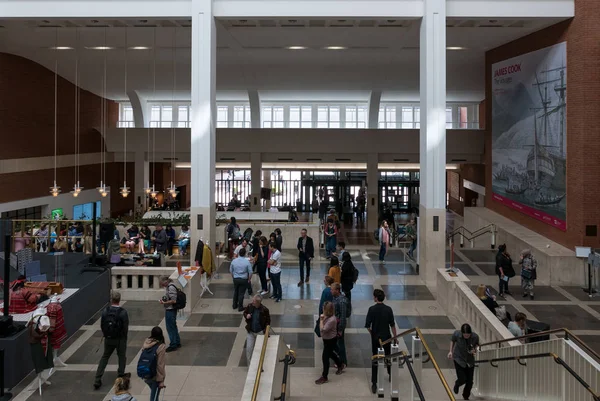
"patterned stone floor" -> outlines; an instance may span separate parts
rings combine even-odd
[[[320,295],[323,288],[322,279],[329,263],[321,255],[315,260],[311,283],[297,288],[299,277],[295,253],[284,252],[282,278],[283,302],[263,301],[271,311],[273,331],[284,336],[285,341],[297,352],[298,360],[291,370],[291,400],[327,399],[331,401],[373,399],[370,389],[370,341],[364,326],[367,309],[373,304],[372,291],[377,288],[385,290],[387,304],[393,308],[398,329],[407,329],[417,326],[421,328],[448,380],[453,381],[455,377],[452,367],[445,357],[451,333],[462,323],[448,317],[435,299],[435,289],[428,288],[416,273],[414,262],[407,258],[403,250],[398,248],[391,249],[385,266],[377,262],[377,248],[367,230],[354,228],[341,233],[344,239],[360,239],[359,245],[348,246],[354,261],[360,272],[358,283],[352,293],[353,311],[346,337],[349,365],[348,371],[339,377],[330,372],[330,383],[318,387],[313,382],[320,376],[322,342],[313,332]],[[246,375],[245,332],[240,314],[231,308],[232,285],[228,270],[228,263],[220,259],[220,278],[213,280],[210,287],[214,294],[203,297],[188,316],[184,316],[178,321],[183,347],[167,356],[167,385],[165,401],[221,401],[240,400]],[[116,356],[112,357],[103,380],[104,384],[97,392],[93,390],[93,376],[102,351],[99,320],[96,315],[65,344],[61,353],[69,367],[58,369],[51,377],[52,385],[46,388],[42,398],[31,388],[33,376],[29,377],[13,390],[17,401],[32,400],[61,401],[71,396],[88,401],[108,400],[111,395],[111,385],[116,377]],[[517,290],[503,302],[511,312],[523,311],[532,319],[546,322],[554,328],[565,326],[572,329],[593,347],[600,352],[600,298],[588,299],[579,288],[571,287],[537,287],[535,300],[522,299]],[[164,312],[158,302],[124,302],[130,316],[130,333],[127,346],[128,370],[134,373],[142,342],[155,324],[164,327]],[[469,276],[474,287],[481,283],[497,287],[497,278],[493,274],[493,252],[484,250],[460,249],[455,254],[456,266]],[[442,400],[443,391],[430,364],[426,364],[423,374],[427,399]],[[133,394],[140,400],[149,399],[149,389],[139,380],[134,377]],[[411,338],[405,337],[400,347],[410,347]],[[252,283],[255,291],[259,286],[256,276]],[[455,222],[449,219],[448,227]]]

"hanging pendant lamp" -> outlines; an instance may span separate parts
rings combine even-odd
[[[74,197],[78,197],[84,187],[80,187],[79,174],[80,141],[80,99],[79,76],[79,67],[77,51],[78,41],[78,32],[76,28],[76,34],[75,75],[75,147],[75,184],[71,193]]]
[[[55,65],[54,88],[54,175],[53,186],[49,188],[51,193],[53,197],[57,197],[61,193],[61,189],[57,184],[56,175],[57,177],[57,115],[58,111],[57,100],[58,100],[57,95],[58,60],[58,56],[56,52],[57,45],[58,39],[58,29],[56,29],[55,46]]]
[[[120,189],[120,193],[124,199],[126,198],[130,192],[130,188],[128,187],[126,182],[127,174],[127,124],[124,130],[124,149],[123,153],[124,161],[124,178],[123,185]],[[127,28],[125,28],[125,73],[124,77],[125,85],[125,95],[127,98],[127,53],[128,49],[127,44],[128,46],[127,35]]]
[[[100,185],[96,188],[102,197],[107,197],[108,193],[110,192],[104,181],[106,174],[105,175],[106,161],[106,154],[104,145],[106,138],[106,119],[107,115],[106,108],[106,89],[107,73],[106,52],[104,52],[103,67],[102,92],[101,103],[100,141],[101,161],[100,165],[101,179]],[[104,28],[104,47],[106,47],[106,28]]]

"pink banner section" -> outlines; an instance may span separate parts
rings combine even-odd
[[[512,200],[495,193],[493,195],[493,199],[503,204],[504,205],[517,210],[525,214],[543,222],[561,230],[566,232],[566,221],[560,220],[544,212],[540,211],[528,206]]]

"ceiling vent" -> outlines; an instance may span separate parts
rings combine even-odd
[[[93,25],[86,25],[87,28],[109,28],[112,26],[105,24],[97,24]]]
[[[153,24],[136,24],[132,26],[136,28],[155,28],[159,27],[159,25]]]
[[[172,158],[173,157],[165,157],[167,158],[163,158],[163,160],[168,161],[175,161],[180,160],[176,157]]]
[[[352,160],[348,158],[336,158],[335,160],[338,162],[349,162]]]
[[[293,161],[293,158],[278,158],[278,161]]]
[[[409,159],[398,159],[394,158],[393,161],[396,162],[409,162]]]
[[[63,26],[61,25],[55,25],[47,24],[45,25],[38,25],[39,28],[63,28]]]
[[[451,162],[465,162],[468,160],[464,159],[452,159]]]
[[[222,157],[221,156],[220,161],[235,161],[235,158],[231,157]]]
[[[320,158],[307,158],[306,161],[312,162],[321,161],[323,160]]]

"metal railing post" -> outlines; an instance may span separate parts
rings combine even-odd
[[[464,235],[462,231],[462,229],[459,234],[459,238],[460,248],[463,248],[464,246]]]
[[[385,381],[385,370],[386,372],[385,363],[385,352],[383,348],[378,348],[378,355],[379,357],[377,361],[377,395],[380,399],[384,397],[384,391],[383,384]]]
[[[491,249],[495,249],[496,243],[496,230],[495,226],[492,226],[491,233]]]
[[[391,367],[390,378],[390,397],[391,401],[399,401],[400,392],[399,370],[401,367],[400,359],[397,355],[390,360]],[[391,348],[391,355],[398,354],[400,351],[398,343],[392,343]]]
[[[422,383],[421,379],[422,377],[422,368],[423,364],[422,353],[422,345],[421,341],[419,337],[412,335],[412,348],[413,368],[417,382]],[[420,400],[418,393],[417,394],[414,384],[411,387],[411,400],[416,401]]]

